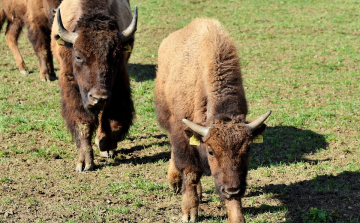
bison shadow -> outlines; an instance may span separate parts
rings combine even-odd
[[[310,130],[304,130],[289,126],[280,126],[278,127],[267,127],[263,136],[263,143],[257,144],[253,143],[251,146],[250,165],[250,169],[256,169],[259,167],[267,167],[302,161],[312,163],[318,161],[304,159],[304,154],[309,154],[317,151],[321,149],[326,149],[328,145],[324,136]]]
[[[250,169],[256,169],[260,167],[267,167],[303,161],[311,164],[319,162],[322,160],[309,160],[303,157],[305,154],[309,154],[318,151],[318,150],[327,148],[327,144],[324,136],[316,133],[310,130],[304,130],[289,126],[283,126],[279,127],[268,127],[264,134],[264,142],[260,144],[252,144],[251,148]],[[171,147],[166,134],[159,134],[151,137],[160,139],[165,137],[164,141],[144,144],[139,144],[128,149],[117,149],[114,154],[116,156],[126,155],[149,148],[153,146],[159,146],[161,147],[166,146]],[[170,151],[168,152],[163,152],[159,154],[150,156],[129,158],[130,159],[122,159],[114,163],[114,165],[119,165],[123,163],[142,164],[155,162],[161,160],[170,160]],[[131,141],[145,139],[149,136],[141,136],[136,138],[127,138]]]
[[[149,156],[138,157],[136,156],[128,158],[123,158],[122,156],[126,155],[130,155],[135,152],[147,149],[154,146],[159,147],[170,147],[170,143],[166,135],[162,134],[159,135],[155,135],[151,137],[155,138],[160,139],[164,137],[167,138],[163,141],[157,142],[152,142],[144,145],[144,144],[140,145],[136,145],[128,149],[116,149],[114,152],[114,157],[115,159],[113,163],[108,163],[100,164],[96,166],[96,169],[101,169],[106,166],[118,166],[124,164],[128,164],[130,163],[134,165],[140,164],[155,163],[161,160],[167,163],[170,159],[171,154],[170,150],[168,151],[159,153]],[[136,139],[137,140],[138,140],[146,138],[146,137],[141,136]],[[127,138],[130,140],[135,140],[135,138]]]
[[[134,79],[138,82],[143,82],[149,80],[154,80],[156,76],[156,67],[155,65],[147,64],[129,64],[128,66],[130,77]]]
[[[309,212],[310,208],[317,208],[319,211],[326,212],[328,216],[331,216],[335,222],[360,222],[360,172],[355,172],[345,171],[336,176],[332,175],[324,175],[318,176],[313,179],[294,183],[289,185],[281,184],[276,185],[270,184],[266,186],[254,189],[249,193],[244,196],[247,197],[260,196],[268,194],[273,194],[272,199],[277,199],[281,202],[280,206],[261,205],[260,207],[254,207],[244,208],[243,211],[251,215],[255,215],[268,212],[273,213],[280,211],[286,211],[286,222],[303,222],[303,218]]]

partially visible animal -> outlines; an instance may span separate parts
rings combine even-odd
[[[21,74],[29,74],[28,69],[18,49],[18,39],[24,24],[27,28],[28,32],[28,37],[40,62],[40,79],[45,80],[49,80],[51,81],[56,79],[56,75],[54,71],[53,58],[50,47],[50,39],[51,27],[53,20],[53,10],[60,6],[61,0],[0,0],[0,30],[7,19],[7,26],[5,34],[9,47],[12,52],[18,68]]]
[[[130,83],[127,64],[133,47],[137,22],[137,6],[133,17],[128,0],[63,0],[56,13],[51,35],[51,49],[60,66],[59,80],[62,104],[62,116],[66,120],[67,126],[74,138],[77,146],[79,155],[76,165],[76,171],[80,172],[94,169],[94,155],[91,143],[93,132],[97,132],[95,142],[104,156],[106,156],[117,147],[117,142],[123,139],[127,133],[133,120],[134,108],[131,96]]]
[[[224,201],[227,207],[229,222],[245,222],[241,209],[241,197],[245,194],[249,157],[249,150],[253,137],[265,130],[264,122],[271,112],[266,113],[251,123],[246,122],[246,116],[248,111],[237,51],[233,43],[217,20],[202,18],[198,18],[183,28],[171,34],[161,42],[158,54],[158,68],[155,83],[155,102],[159,123],[168,133],[171,144],[171,156],[168,177],[170,186],[176,193],[182,189],[182,222],[197,221],[199,203],[201,199],[201,185],[200,178],[205,174],[211,174],[214,179],[217,192]]]

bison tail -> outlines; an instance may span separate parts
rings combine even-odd
[[[0,9],[0,32],[2,28],[2,27],[5,22],[6,17],[5,12],[3,9]]]

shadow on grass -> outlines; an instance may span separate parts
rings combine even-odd
[[[336,176],[326,175],[318,176],[311,180],[303,181],[288,185],[282,184],[275,185],[271,184],[253,191],[247,194],[246,197],[259,196],[271,193],[274,194],[271,199],[277,199],[283,204],[279,207],[264,205],[257,208],[244,208],[244,212],[253,215],[266,212],[272,212],[285,209],[287,212],[286,216],[287,222],[303,222],[303,216],[309,212],[310,208],[316,208],[324,211],[338,222],[360,222],[360,172],[352,172],[346,171]]]
[[[161,160],[165,161],[163,162],[168,162],[170,159],[171,154],[170,151],[168,152],[163,152],[150,156],[143,157],[139,158],[140,157],[134,157],[127,159],[122,159],[111,165],[113,166],[117,166],[123,164],[128,164],[130,163],[134,165],[140,164],[155,163]]]
[[[134,146],[129,149],[125,149],[113,151],[115,156],[118,154],[130,154],[136,151],[140,151],[148,148],[154,146],[162,147],[171,145],[170,144],[166,134],[159,134],[157,135],[151,135],[151,138],[161,139],[165,140],[160,142],[155,142],[149,143],[146,145],[138,145]],[[137,140],[147,139],[150,137],[147,135],[143,136],[133,137],[128,137],[128,139],[132,141]]]
[[[135,152],[144,150],[151,147],[155,146],[156,147],[161,147],[170,146],[169,140],[168,140],[167,136],[163,134],[158,134],[160,135],[156,135],[150,136],[154,138],[160,139],[164,138],[164,141],[156,142],[149,142],[148,144],[138,145],[132,147],[128,149],[115,150],[114,153],[115,162],[110,164],[109,163],[105,163],[98,165],[97,165],[96,169],[101,169],[106,166],[118,166],[124,164],[128,164],[130,163],[134,165],[140,164],[155,163],[161,160],[164,162],[168,162],[169,161],[171,156],[171,152],[169,151],[158,153],[151,156],[137,157],[133,157],[125,159],[123,158],[117,158],[122,156],[123,155],[130,155]],[[140,138],[136,138],[136,140],[138,140],[146,138],[146,137],[141,136]],[[135,140],[135,138],[127,138],[131,140]]]
[[[128,65],[130,77],[135,79],[135,81],[140,82],[146,81],[149,80],[154,80],[156,76],[156,67],[155,65],[145,64],[130,64]]]
[[[289,126],[283,126],[279,127],[267,127],[264,133],[264,142],[260,144],[252,144],[251,148],[250,169],[255,169],[259,167],[269,166],[273,165],[274,166],[278,165],[282,163],[290,163],[297,162],[301,161],[310,162],[302,157],[306,154],[309,154],[317,151],[321,149],[326,149],[327,143],[324,136],[310,130],[304,130]],[[317,161],[310,161],[315,162]]]
[[[130,154],[136,151],[140,151],[150,147],[155,146],[162,147],[170,145],[171,144],[167,141],[162,141],[164,142],[149,143],[151,144],[143,145],[139,145],[132,147],[129,149],[116,150],[115,153],[115,155],[120,154]]]

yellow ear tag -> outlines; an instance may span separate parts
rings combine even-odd
[[[65,45],[65,41],[61,38],[60,38],[57,40],[56,41],[59,46],[64,46]]]
[[[124,51],[130,53],[132,52],[132,48],[129,43],[123,47]]]
[[[194,145],[199,146],[200,145],[200,141],[194,134],[190,139],[190,145]]]
[[[260,134],[256,136],[253,138],[253,143],[263,143],[263,136]]]

